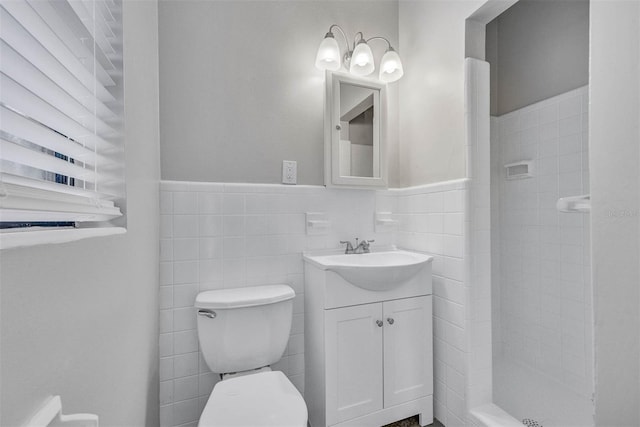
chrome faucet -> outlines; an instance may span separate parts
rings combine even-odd
[[[355,249],[350,241],[340,241],[341,244],[346,244],[345,254],[357,254],[370,253],[370,243],[375,242],[375,240],[363,240],[359,242],[359,238],[355,238]]]

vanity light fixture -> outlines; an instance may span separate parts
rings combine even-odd
[[[399,80],[403,75],[403,67],[399,56],[386,38],[378,36],[365,39],[362,32],[356,33],[353,44],[353,48],[349,47],[348,39],[345,33],[339,25],[333,23],[330,27],[319,47],[316,58],[316,67],[323,70],[338,71],[343,64],[347,70],[352,74],[359,76],[365,76],[374,72],[375,68],[373,54],[368,43],[374,40],[384,40],[387,44],[387,49],[381,60],[380,64],[379,79],[384,82],[390,83]],[[342,35],[345,41],[346,49],[344,55],[341,57],[338,43],[334,36],[333,31],[335,27]]]

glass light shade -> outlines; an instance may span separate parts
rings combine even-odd
[[[323,40],[318,48],[315,65],[318,69],[336,71],[341,67],[340,54],[339,48],[337,42],[331,33],[328,33]]]
[[[380,68],[379,79],[385,82],[393,82],[399,80],[403,75],[403,67],[399,55],[391,47],[383,56],[380,64]]]
[[[364,76],[370,74],[375,70],[372,51],[366,42],[362,41],[356,45],[350,60],[350,73],[360,76]]]

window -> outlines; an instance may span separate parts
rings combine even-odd
[[[122,215],[120,208],[125,201],[124,170],[123,106],[122,7],[120,0],[0,0],[0,227],[5,229],[19,227],[61,227],[92,228],[114,225]]]

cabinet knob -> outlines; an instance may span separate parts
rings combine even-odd
[[[378,327],[382,327],[383,325],[383,321],[379,320],[376,320],[376,323]]]
[[[387,322],[391,325],[395,324],[394,323],[394,319],[392,318],[387,318]]]
[[[336,125],[336,130],[340,131],[342,129],[341,125]]]

